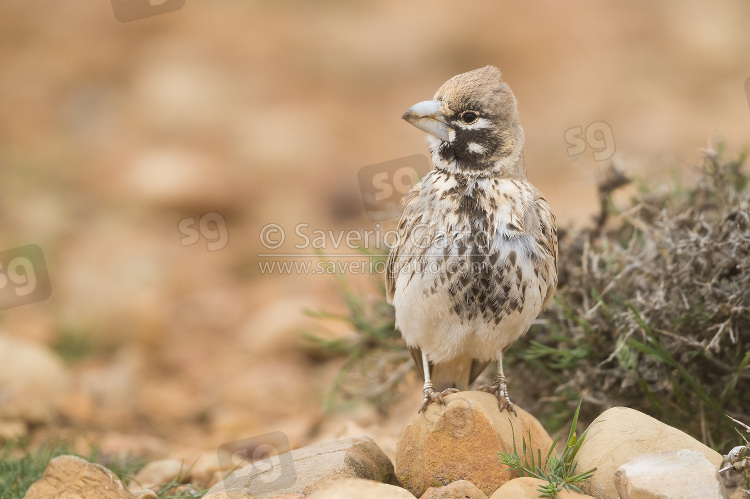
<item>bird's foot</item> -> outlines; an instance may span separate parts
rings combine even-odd
[[[431,387],[429,387],[424,389],[424,398],[418,410],[418,414],[424,412],[431,403],[438,402],[445,405],[445,401],[443,397],[453,393],[460,391],[454,388],[445,389],[441,392],[438,392]]]
[[[501,379],[500,375],[497,380],[491,385],[483,385],[477,388],[479,390],[494,394],[497,398],[500,412],[507,410],[517,416],[518,416],[513,403],[510,400],[504,375]]]

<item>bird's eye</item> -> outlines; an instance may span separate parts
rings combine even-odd
[[[461,120],[466,124],[471,124],[477,121],[479,117],[478,114],[472,111],[467,111],[461,114]]]

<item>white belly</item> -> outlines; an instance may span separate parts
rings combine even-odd
[[[432,362],[439,363],[465,356],[483,361],[495,360],[516,340],[525,333],[539,314],[548,289],[548,283],[544,282],[535,274],[533,261],[528,258],[530,239],[526,236],[511,238],[499,238],[491,250],[498,253],[498,267],[507,265],[508,256],[513,250],[516,255],[515,273],[520,268],[526,286],[523,294],[520,287],[514,287],[504,298],[509,302],[515,299],[520,300],[520,308],[508,309],[508,303],[500,303],[499,322],[489,319],[483,313],[488,308],[473,304],[478,313],[472,318],[456,312],[456,295],[446,283],[440,283],[438,270],[444,266],[442,251],[427,251],[422,260],[421,271],[411,276],[410,268],[403,268],[397,278],[393,302],[396,310],[396,326],[402,333],[408,345],[420,347]],[[470,273],[468,279],[479,279],[479,275]]]

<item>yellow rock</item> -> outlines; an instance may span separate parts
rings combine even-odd
[[[420,499],[487,499],[487,495],[479,489],[472,483],[466,480],[459,480],[448,485],[436,488],[431,487],[422,495]]]
[[[183,462],[173,459],[161,459],[163,460],[154,461],[148,464],[135,475],[134,480],[141,486],[147,488],[155,488],[160,485],[168,483],[179,476],[183,479],[182,483],[186,483],[189,476],[189,472],[190,466],[186,466]]]
[[[26,493],[23,499],[37,499],[57,497],[74,497],[82,499],[134,499],[134,494],[127,490],[114,473],[100,465],[90,463],[76,456],[64,455],[51,460],[47,467],[42,478],[33,484]],[[137,497],[150,497],[141,495]]]
[[[520,477],[512,480],[506,483],[491,496],[490,499],[536,499],[540,496],[539,487],[547,482],[536,478],[528,477]],[[557,494],[558,499],[594,499],[590,496],[581,494],[577,492],[563,490]]]
[[[405,429],[399,441],[396,460],[396,475],[402,485],[418,498],[430,487],[440,487],[459,480],[469,480],[486,494],[490,495],[504,483],[518,475],[514,472],[504,471],[508,468],[499,461],[497,451],[513,449],[513,431],[517,445],[520,450],[522,434],[527,440],[531,432],[531,448],[535,454],[538,448],[545,456],[553,442],[538,420],[522,409],[517,407],[518,417],[506,411],[500,413],[496,397],[488,393],[474,391],[456,393],[445,397],[446,405],[432,403],[425,412],[416,416]]]
[[[414,496],[404,489],[396,486],[363,479],[342,479],[340,480],[330,480],[323,483],[319,486],[313,494],[309,495],[309,499],[349,499],[353,498],[362,499],[415,499]]]

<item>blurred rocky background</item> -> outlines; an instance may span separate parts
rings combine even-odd
[[[0,311],[0,440],[21,433],[40,440],[61,432],[100,442],[104,450],[191,460],[228,442],[274,431],[285,432],[293,448],[321,439],[355,435],[363,425],[392,458],[398,433],[419,404],[419,382],[394,412],[392,427],[373,407],[345,406],[325,415],[320,409],[343,361],[326,359],[308,349],[300,333],[319,331],[341,337],[351,334],[344,323],[306,316],[305,310],[345,311],[330,274],[295,271],[262,273],[262,261],[314,261],[314,248],[301,248],[296,226],[304,233],[387,230],[366,218],[357,175],[362,167],[428,151],[422,134],[399,119],[404,110],[431,95],[452,75],[489,64],[498,66],[515,92],[527,137],[525,150],[530,179],[545,193],[563,226],[583,226],[598,209],[597,183],[604,165],[614,160],[624,169],[657,182],[696,176],[697,150],[719,133],[735,152],[749,143],[750,111],[744,83],[750,75],[750,4],[742,0],[605,3],[510,2],[480,3],[371,1],[361,2],[187,1],[180,10],[124,23],[117,21],[111,3],[4,0],[0,5],[0,252],[37,244],[43,252],[52,295]],[[5,293],[15,290],[30,274],[8,260],[3,263]],[[268,223],[286,231],[286,243],[271,250],[260,240]],[[347,275],[364,297],[378,279],[360,272]],[[352,253],[327,236],[322,253]]]

